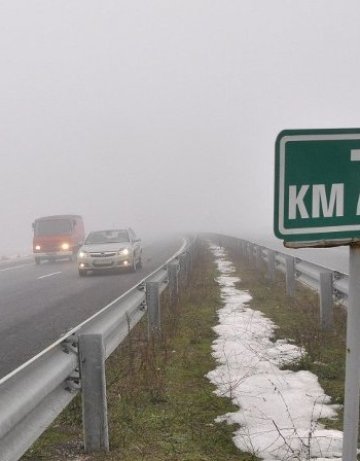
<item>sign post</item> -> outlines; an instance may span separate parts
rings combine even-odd
[[[279,134],[276,141],[275,164],[275,188],[274,231],[276,236],[284,240],[284,246],[296,248],[350,245],[349,304],[347,316],[347,334],[343,447],[343,461],[356,461],[359,418],[360,341],[360,129],[335,129],[333,130],[285,130]]]
[[[359,332],[360,322],[360,256],[360,246],[350,247],[350,268],[349,291],[349,302],[347,318],[346,358],[345,392],[343,434],[343,461],[353,461],[357,459],[358,434],[359,416],[359,382],[360,360],[360,336]]]

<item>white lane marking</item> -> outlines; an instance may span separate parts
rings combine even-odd
[[[13,266],[11,267],[0,269],[0,272],[3,272],[12,270],[22,268],[27,266],[29,265],[25,264],[23,265]]]
[[[48,274],[38,277],[38,279],[42,279],[48,277],[50,277],[54,275],[61,274],[62,272],[60,271],[58,272],[56,272]]]

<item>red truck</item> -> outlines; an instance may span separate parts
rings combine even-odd
[[[36,264],[40,264],[41,260],[53,260],[63,258],[68,258],[72,260],[85,239],[85,233],[83,220],[81,216],[77,215],[55,215],[38,218],[33,223],[33,251]]]

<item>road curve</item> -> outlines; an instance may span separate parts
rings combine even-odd
[[[181,246],[182,242],[179,237],[143,246],[143,268],[135,273],[131,273],[91,275],[87,277],[79,277],[75,262],[62,261],[35,265],[32,259],[19,260],[0,265],[0,367],[0,378],[7,374],[38,353],[67,332],[97,312],[140,281],[171,257]]]

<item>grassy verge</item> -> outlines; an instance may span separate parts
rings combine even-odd
[[[216,272],[212,256],[203,244],[200,249],[198,258],[194,265],[190,284],[182,295],[179,304],[173,309],[165,296],[162,300],[162,335],[157,341],[148,341],[146,321],[139,324],[129,337],[107,361],[109,427],[111,452],[88,455],[82,452],[81,413],[80,404],[78,400],[65,412],[24,457],[25,461],[54,460],[75,460],[168,461],[232,461],[253,460],[252,455],[240,453],[231,441],[235,426],[213,422],[216,417],[230,411],[236,410],[228,399],[215,397],[214,386],[205,378],[205,374],[216,366],[211,354],[211,344],[214,338],[212,328],[217,322],[216,310],[221,306],[218,287],[214,280]]]

